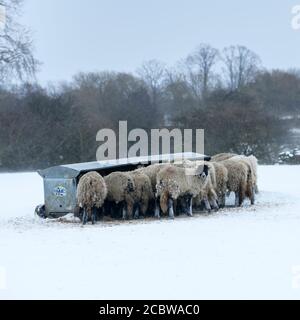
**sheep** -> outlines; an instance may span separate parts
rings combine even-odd
[[[205,161],[204,164],[208,166],[209,169],[208,172],[207,182],[205,186],[201,191],[194,201],[194,205],[195,207],[199,207],[203,204],[201,203],[204,202],[205,208],[209,213],[212,209],[219,210],[218,199],[219,201],[216,191],[218,187],[218,183],[216,173],[215,167],[213,163]],[[194,168],[202,164],[203,166],[203,161],[195,161],[185,160],[181,163],[176,164],[176,166],[186,168]]]
[[[251,165],[252,175],[254,183],[254,192],[256,193],[260,192],[258,190],[257,181],[258,181],[257,177],[257,173],[258,161],[256,157],[252,155],[247,157],[242,155],[239,155],[231,153],[222,153],[212,157],[212,161],[214,162],[218,162],[230,159],[237,157],[242,157],[247,158],[243,160],[246,160]]]
[[[84,225],[87,223],[88,219],[91,219],[93,224],[96,222],[97,210],[102,207],[107,196],[107,189],[106,184],[102,176],[97,172],[93,171],[86,174],[81,177],[78,184],[77,189],[77,199],[79,207],[83,209],[83,215],[82,220]]]
[[[195,207],[200,207],[203,201],[205,206],[205,207],[208,212],[211,212],[212,208],[218,210],[219,208],[217,201],[218,199],[217,195],[215,191],[216,187],[217,187],[216,174],[214,166],[209,162],[184,160],[184,161],[176,164],[176,166],[186,168],[194,168],[198,166],[203,164],[207,165],[209,169],[208,172],[207,182],[203,188],[194,200],[193,202]]]
[[[245,196],[249,198],[251,202],[251,206],[255,204],[255,199],[254,194],[255,194],[254,190],[255,188],[255,184],[253,172],[251,164],[247,158],[242,156],[240,157],[236,157],[236,160],[241,162],[245,164],[247,168],[247,181],[246,185]],[[233,157],[232,160],[235,160],[235,157]]]
[[[235,206],[240,206],[242,205],[246,195],[247,190],[248,174],[248,168],[246,164],[241,161],[234,160],[230,159],[220,162],[224,165],[228,171],[228,178],[227,187],[229,192],[234,192],[235,194]]]
[[[248,176],[247,180],[247,184],[246,195],[250,199],[252,206],[255,202],[255,191],[257,187],[257,168],[255,167],[254,160],[255,157],[252,158],[241,155],[240,156],[236,156],[230,159],[233,160],[243,162],[247,167],[247,172],[248,170],[247,176]]]
[[[231,153],[222,153],[218,154],[212,157],[211,160],[213,162],[219,162],[230,159],[231,158],[235,156],[237,156],[237,154]]]
[[[150,201],[154,199],[154,194],[153,192],[150,178],[139,169],[132,172],[129,172],[134,182],[135,188],[134,194],[134,198],[136,209],[134,216],[134,218],[138,219],[141,211],[142,214],[145,215],[147,211],[149,204]]]
[[[150,202],[155,202],[153,203],[154,209],[154,216],[157,218],[161,217],[160,216],[160,208],[158,198],[156,195],[158,193],[156,192],[157,176],[158,172],[164,168],[167,164],[154,164],[149,166],[141,168],[136,170],[138,172],[140,172],[148,176],[150,180],[152,188],[153,196],[153,200]]]
[[[228,178],[228,171],[224,165],[220,162],[215,162],[211,161],[209,162],[205,162],[209,168],[209,173],[211,182],[208,181],[207,186],[195,200],[194,203],[199,206],[203,199],[204,200],[206,209],[209,211],[211,206],[215,209],[222,208],[226,207],[225,206]],[[198,164],[201,164],[201,161],[197,161],[184,160],[184,161],[176,164],[177,166],[182,167],[190,168],[194,167]],[[216,201],[216,194],[217,196],[217,204]]]
[[[135,201],[135,184],[133,178],[130,173],[122,172],[113,172],[104,178],[105,182],[107,186],[108,193],[107,194],[107,200],[112,203],[119,205],[121,205],[122,212],[122,216],[124,220],[133,218],[133,212]]]
[[[215,189],[218,199],[218,203],[220,208],[224,208],[225,207],[226,197],[228,178],[228,171],[227,169],[222,163],[218,162],[211,162],[211,165],[214,167],[216,180]]]
[[[201,188],[202,190],[207,182],[208,172],[209,169],[207,165],[203,163],[203,164],[197,166],[197,168],[187,168],[187,169],[174,166],[175,165],[168,165],[159,171],[157,175],[157,183],[156,187],[157,191],[157,194],[160,198],[160,206],[163,213],[165,214],[168,212],[170,218],[174,219],[174,202],[180,197],[184,197],[188,205],[188,209],[187,213],[189,216],[193,216],[192,207],[192,199],[196,197],[200,194]]]

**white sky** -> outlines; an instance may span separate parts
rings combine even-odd
[[[260,55],[265,66],[269,68],[281,68],[300,67],[300,30],[296,31],[291,28],[291,10],[294,5],[300,4],[300,0],[254,0],[250,1],[224,0],[96,0],[25,0],[24,14],[22,21],[33,30],[36,48],[36,55],[43,63],[39,78],[42,82],[68,80],[78,71],[112,70],[123,71],[134,71],[143,61],[151,59],[159,59],[171,65],[191,52],[196,46],[202,42],[208,43],[220,49],[231,44],[240,44],[245,45]]]

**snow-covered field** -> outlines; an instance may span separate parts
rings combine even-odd
[[[227,209],[211,215],[198,215],[193,218],[182,217],[172,221],[142,221],[123,224],[100,223],[96,226],[81,227],[77,224],[67,224],[37,220],[32,216],[35,206],[43,202],[43,188],[41,178],[36,174],[0,174],[0,299],[137,299],[245,299],[284,298],[300,299],[300,166],[261,166],[260,171],[260,193],[257,203],[253,208],[246,204],[242,209]]]

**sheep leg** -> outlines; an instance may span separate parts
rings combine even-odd
[[[241,207],[244,201],[245,197],[245,191],[242,186],[241,188],[240,186],[239,195],[239,207]]]
[[[92,209],[92,224],[94,225],[96,223],[97,219],[97,209],[98,208],[94,207]]]
[[[254,205],[255,204],[256,196],[255,197],[256,194],[255,189],[255,185],[252,189],[251,197],[250,201],[251,199],[251,204]]]
[[[160,208],[159,203],[157,197],[155,200],[155,218],[158,218],[159,220],[160,216]]]
[[[253,191],[251,194],[250,201],[251,199],[251,205],[254,205],[255,203],[255,196]]]
[[[209,214],[210,212],[211,214],[211,206],[206,196],[203,200],[204,202],[205,207]]]
[[[189,197],[188,202],[188,210],[187,215],[191,217],[193,216],[193,198],[191,197]]]
[[[123,215],[124,203],[123,203],[116,205],[115,203],[115,212],[116,212],[114,216],[114,217],[118,219],[122,219],[123,217]]]
[[[213,209],[217,210],[218,211],[219,210],[219,206],[216,200],[217,199],[212,199],[211,201]]]
[[[239,206],[240,200],[239,192],[235,192],[235,207],[239,207],[240,205]]]
[[[177,208],[180,209],[180,212],[178,212],[179,214],[184,213],[184,214],[188,214],[188,199],[185,197],[184,197],[180,199],[180,207]]]
[[[221,195],[221,203],[220,207],[223,208],[226,206],[226,194],[225,193]]]
[[[240,196],[239,207],[241,207],[243,203],[243,198],[241,197]]]
[[[169,217],[170,219],[174,219],[175,218],[174,209],[174,203],[173,199],[169,198],[168,201],[168,207]]]
[[[125,220],[127,219],[127,208],[125,204],[123,204],[122,209],[122,219]]]
[[[127,216],[129,220],[133,219],[133,215],[134,205],[131,201],[129,203],[128,201],[127,208]]]
[[[216,201],[218,205],[219,209],[223,208],[223,203],[222,205],[223,198],[222,200],[222,195],[218,195],[217,201]]]
[[[251,205],[254,205],[255,203],[255,196],[254,187],[252,184],[251,186],[247,185],[247,189],[245,195],[250,199]]]
[[[97,210],[96,221],[100,220],[99,221],[102,219],[102,221],[105,215],[104,208],[105,207],[102,207]]]
[[[107,215],[110,215],[110,212],[109,207],[107,202],[105,201],[103,208],[103,211],[102,212]]]
[[[180,209],[179,207],[180,211],[179,214],[182,213],[187,214],[185,215],[189,215],[189,197],[186,195],[180,199]]]
[[[178,212],[180,206],[179,205],[178,201],[177,200],[173,200],[174,215],[180,214]]]
[[[140,207],[138,204],[135,206],[134,215],[134,219],[139,219],[140,215]]]
[[[83,225],[86,225],[87,224],[88,216],[86,208],[84,208],[83,211],[83,215],[82,219]]]
[[[149,203],[145,202],[144,204],[144,201],[140,207],[140,214],[145,218],[147,214],[149,206]]]

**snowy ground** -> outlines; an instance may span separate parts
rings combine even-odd
[[[247,204],[241,209],[227,209],[211,215],[199,215],[193,218],[180,218],[173,221],[145,221],[112,225],[108,223],[83,228],[77,224],[66,224],[42,221],[34,219],[33,214],[34,207],[43,201],[42,180],[37,174],[8,174],[0,175],[1,208],[0,213],[0,299],[14,298],[19,299],[161,299],[229,299],[300,298],[300,166],[268,166],[260,168],[260,185],[261,193],[255,206],[250,208]]]

